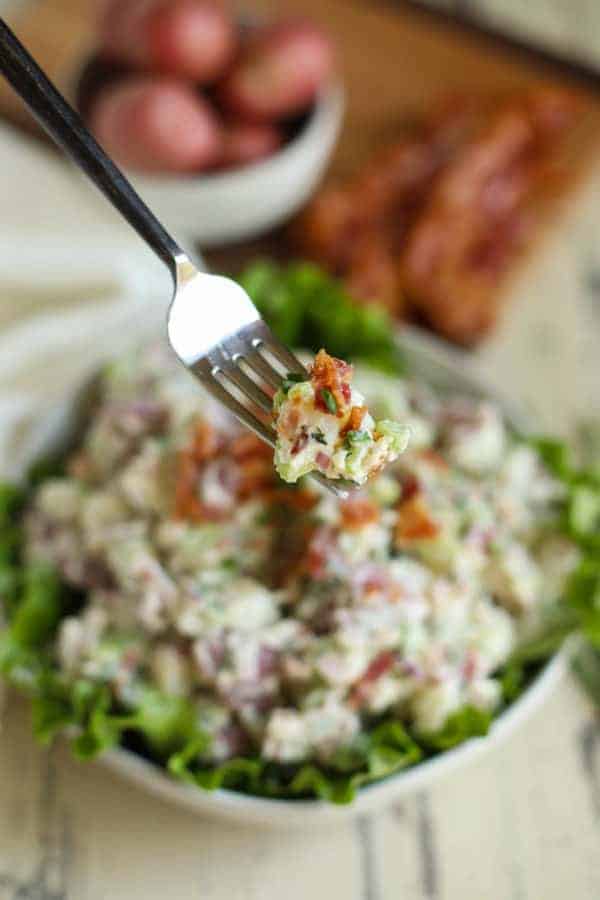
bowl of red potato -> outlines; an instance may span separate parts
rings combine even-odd
[[[205,0],[112,0],[106,7],[99,28],[98,52],[81,77],[79,92],[80,109],[98,140],[125,172],[142,195],[169,227],[208,246],[253,237],[291,217],[306,201],[321,178],[335,144],[343,116],[343,91],[335,72],[335,53],[328,35],[309,20],[242,22],[223,4]]]

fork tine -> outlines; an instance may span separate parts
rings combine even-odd
[[[254,381],[247,376],[239,366],[237,359],[231,364],[226,364],[221,367],[224,374],[234,385],[267,414],[271,414],[273,409],[273,401]]]
[[[205,358],[193,366],[193,371],[200,379],[204,387],[245,425],[251,429],[256,435],[272,447],[275,447],[276,435],[274,431],[262,422],[245,406],[234,397],[217,379],[213,373],[214,368],[219,368],[225,377],[231,377],[232,366],[219,366],[210,362],[209,358]],[[337,497],[343,500],[347,499],[349,492],[354,486],[341,480],[337,483],[317,472],[312,472],[311,476]],[[235,385],[235,379],[231,379]],[[240,372],[236,371],[234,375]]]
[[[280,388],[283,380],[282,375],[278,373],[271,365],[266,362],[256,348],[244,355],[244,362],[258,375],[268,384],[276,390]]]
[[[240,402],[217,380],[212,371],[213,367],[211,363],[205,359],[196,364],[193,368],[194,372],[200,379],[204,387],[208,391],[259,437],[273,447],[275,446],[275,435],[274,431],[261,422],[249,409]]]
[[[194,370],[201,378],[203,386],[217,399],[223,404],[244,424],[248,427],[260,438],[273,447],[275,446],[275,433],[254,416],[251,411],[233,397],[227,390],[215,377],[212,373],[213,366],[206,360],[194,366]],[[343,482],[338,484],[317,472],[310,475],[341,500],[348,498],[348,488],[353,487]]]
[[[303,374],[308,378],[308,373],[305,367],[289,349],[271,334],[271,340],[264,343],[265,348],[269,351],[281,362],[286,366],[288,372]]]
[[[310,476],[330,491],[334,493],[339,499],[346,500],[349,496],[350,491],[356,487],[342,479],[336,482],[317,472],[312,472]]]
[[[271,368],[269,363],[261,352],[262,348],[282,364],[286,372],[293,372],[308,376],[308,371],[299,359],[290,351],[288,347],[279,340],[263,320],[251,325],[248,336],[252,347]]]

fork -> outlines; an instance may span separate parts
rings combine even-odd
[[[168,313],[167,330],[170,345],[179,359],[209,392],[260,438],[271,446],[275,446],[275,432],[272,426],[272,399],[287,373],[296,373],[308,379],[308,371],[292,352],[274,336],[241,286],[229,278],[198,271],[184,252],[142,200],[120,170],[95,140],[79,116],[51,82],[5,22],[0,17],[0,70],[42,126],[62,149],[95,184],[169,269],[175,289]],[[334,481],[314,472],[314,477],[340,498],[344,498],[354,485],[344,480]]]

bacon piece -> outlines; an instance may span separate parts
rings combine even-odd
[[[411,499],[421,491],[421,486],[417,477],[413,474],[409,474],[403,478],[401,487],[402,487],[401,501],[404,502]]]
[[[220,437],[210,424],[201,419],[195,426],[190,444],[178,453],[176,464],[173,514],[175,518],[197,522],[218,520],[226,514],[226,510],[214,508],[202,503],[198,495],[198,487],[203,469],[212,461],[218,459],[224,462],[229,459],[233,462],[232,470],[227,473],[231,478],[233,495],[242,501],[250,496],[260,496],[271,489],[276,482],[272,462],[272,451],[263,441],[251,434],[237,435],[227,441]]]
[[[350,703],[355,708],[359,708],[365,704],[368,700],[370,687],[380,678],[385,674],[392,669],[398,658],[396,651],[388,650],[380,653],[373,659],[362,676],[353,688],[350,697]]]
[[[317,407],[332,414],[324,398],[323,391],[328,390],[334,399],[337,409],[335,414],[339,417],[343,416],[351,397],[351,391],[350,384],[353,372],[352,366],[341,360],[331,356],[322,348],[315,358],[311,372],[311,380],[315,393]]]
[[[428,447],[421,450],[419,454],[420,458],[424,460],[433,466],[440,469],[447,470],[449,467],[447,462],[442,455],[432,448]]]
[[[248,431],[233,438],[229,445],[228,451],[235,460],[242,460],[251,457],[263,456],[269,459],[272,455],[272,451],[266,443],[251,432]]]
[[[407,500],[402,500],[398,509],[398,517],[394,536],[396,546],[401,547],[407,542],[418,540],[427,540],[436,538],[440,531],[439,525],[432,519],[425,501],[420,494],[416,494]]]
[[[495,289],[514,257],[528,239],[535,222],[534,210],[526,205],[548,174],[548,154],[561,131],[571,122],[577,108],[570,95],[562,91],[543,90],[521,96],[502,105],[478,134],[472,138],[443,172],[432,189],[400,257],[401,278],[412,305],[439,332],[460,343],[469,344],[494,325],[498,310]]]
[[[265,495],[265,499],[268,503],[287,507],[298,512],[307,512],[313,509],[319,501],[318,495],[306,489],[294,489],[283,487],[268,491]]]
[[[384,307],[392,314],[399,317],[405,315],[404,299],[401,289],[399,272],[395,253],[387,245],[387,241],[378,234],[368,234],[356,242],[352,258],[349,262],[345,274],[345,283],[350,295],[360,302],[377,304]]]
[[[349,282],[358,300],[375,300],[392,305],[392,267],[374,247],[388,241],[386,232],[390,231],[396,244],[402,240],[418,206],[422,195],[439,169],[471,128],[474,120],[480,113],[479,104],[469,97],[447,97],[435,106],[425,121],[405,134],[393,144],[375,155],[355,178],[345,185],[327,188],[316,197],[292,227],[292,240],[304,254],[326,266],[336,274],[343,275],[353,271]],[[369,259],[370,279],[360,280],[358,257],[363,254],[365,263]],[[385,284],[385,297],[382,289]]]
[[[377,522],[380,517],[380,511],[376,504],[367,498],[358,498],[345,501],[340,504],[340,509],[343,527],[348,530],[357,530],[367,525]]]
[[[365,406],[353,406],[350,413],[348,420],[340,432],[340,433],[343,438],[349,431],[356,431],[360,430],[364,416],[368,413],[368,408]]]
[[[325,452],[319,451],[315,457],[315,461],[317,465],[322,471],[326,471],[330,467],[331,459]]]
[[[309,439],[308,431],[305,427],[298,435],[295,440],[292,446],[290,451],[291,455],[296,455],[302,451],[308,443]]]
[[[197,490],[200,470],[207,461],[215,457],[219,448],[219,442],[217,434],[210,424],[201,419],[194,427],[190,444],[179,452],[176,465],[174,511],[175,518],[196,521],[214,518],[215,514],[203,505],[197,495]]]
[[[582,103],[568,91],[554,88],[536,88],[499,102],[496,97],[451,98],[392,146],[375,155],[351,182],[326,190],[307,208],[292,232],[302,252],[327,266],[333,273],[344,278],[352,296],[362,302],[378,302],[399,317],[414,316],[457,343],[472,344],[494,325],[500,307],[498,290],[512,263],[529,240],[538,222],[538,197],[557,186],[551,164],[558,154],[561,137],[578,116]]]
[[[305,554],[299,562],[297,569],[298,574],[307,574],[315,580],[323,579],[326,575],[327,563],[333,554],[336,544],[336,531],[330,526],[325,525],[314,528],[308,536]]]

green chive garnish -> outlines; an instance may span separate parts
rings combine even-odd
[[[323,388],[320,393],[323,401],[328,410],[332,415],[336,415],[338,410],[337,403],[333,395],[329,389]]]
[[[304,376],[298,373],[288,372],[285,378],[282,382],[282,390],[286,395],[289,391],[295,384],[300,383],[304,380]]]
[[[345,447],[350,450],[358,444],[369,442],[371,439],[369,432],[362,430],[350,430],[345,437]]]

